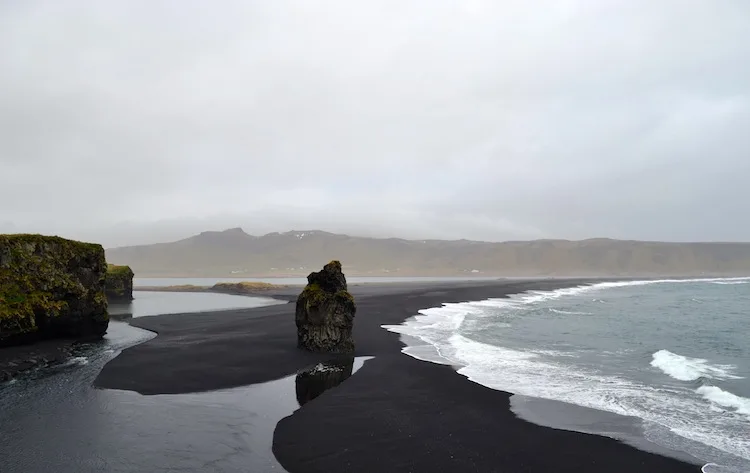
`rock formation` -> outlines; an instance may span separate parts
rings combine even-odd
[[[350,353],[354,351],[354,342],[352,336],[353,322],[356,310],[356,306],[353,298],[347,289],[347,284],[339,261],[330,261],[320,272],[313,272],[308,275],[308,284],[297,299],[295,319],[297,327],[298,339],[298,347],[304,349],[315,352]]]
[[[133,300],[133,278],[134,274],[129,266],[121,266],[109,264],[107,270],[105,281],[105,290],[107,298],[109,302],[116,302],[129,301]]]
[[[109,321],[106,296],[104,290],[106,267],[105,254],[101,245],[67,240],[59,237],[20,235],[0,235],[0,346],[16,345],[49,338],[69,338],[84,339],[99,338],[106,333]]]

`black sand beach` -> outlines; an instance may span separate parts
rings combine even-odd
[[[400,336],[380,328],[384,324],[398,324],[421,309],[451,302],[486,299],[531,290],[549,290],[582,283],[578,280],[548,280],[540,281],[517,281],[351,285],[350,289],[359,303],[354,332],[358,356],[373,356],[356,374],[278,423],[273,440],[273,451],[281,465],[290,472],[680,472],[699,472],[701,467],[639,450],[610,438],[542,427],[519,419],[509,409],[509,394],[485,388],[456,373],[451,367],[419,361],[401,353]],[[107,364],[95,382],[100,387],[133,390],[145,394],[176,393],[204,391],[269,381],[288,375],[327,357],[297,351],[293,303],[245,310],[135,318],[132,325],[158,332],[158,337],[129,349]],[[292,301],[300,288],[289,288],[267,295]]]

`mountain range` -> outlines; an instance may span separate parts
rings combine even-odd
[[[463,240],[409,240],[394,238],[369,238],[330,233],[318,230],[271,233],[261,236],[248,235],[240,227],[221,231],[208,231],[174,242],[106,249],[108,263],[129,265],[139,277],[247,277],[304,276],[333,259],[341,260],[347,275],[358,276],[459,276],[463,275],[525,277],[574,277],[737,276],[750,274],[750,243],[679,243],[618,240],[603,238],[576,241],[560,240],[511,241],[498,243]]]

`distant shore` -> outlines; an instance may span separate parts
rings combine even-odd
[[[284,468],[293,473],[315,471],[337,472],[506,471],[548,472],[699,472],[701,467],[670,458],[642,451],[609,438],[543,427],[518,419],[509,408],[509,394],[485,388],[456,373],[451,367],[419,361],[399,353],[403,346],[398,335],[382,329],[380,325],[401,323],[419,310],[444,303],[502,297],[528,290],[549,290],[578,285],[588,281],[571,279],[527,281],[469,281],[446,283],[381,284],[352,285],[350,289],[359,303],[355,324],[356,356],[374,356],[352,377],[279,422],[274,433],[273,452]],[[328,357],[297,350],[292,303],[245,310],[145,317],[133,320],[132,325],[157,332],[158,337],[128,349],[105,366],[94,384],[101,387],[131,390],[145,394],[180,393],[213,390],[269,381],[293,374]],[[268,289],[263,295],[290,301],[295,299],[299,286]]]
[[[284,285],[261,282],[254,282],[240,281],[238,282],[220,282],[213,285],[195,285],[191,284],[160,286],[134,286],[133,291],[160,292],[207,292],[220,293],[234,295],[256,295],[282,290],[290,285]]]
[[[619,272],[517,271],[484,271],[476,273],[460,271],[414,271],[404,272],[354,271],[344,268],[347,279],[393,279],[397,280],[418,279],[463,280],[483,280],[510,279],[514,280],[579,279],[678,279],[750,277],[750,270],[726,271],[708,271],[670,272],[666,271],[642,272]],[[198,273],[164,272],[148,272],[140,271],[136,270],[135,279],[172,279],[176,280],[209,279],[226,281],[245,280],[272,282],[276,280],[295,279],[305,279],[312,270],[306,270],[298,272],[279,272],[236,273],[207,271]]]

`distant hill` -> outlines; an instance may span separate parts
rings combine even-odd
[[[205,232],[176,242],[106,249],[108,263],[131,265],[137,276],[154,276],[171,277],[182,276],[201,277],[301,276],[320,268],[331,259],[341,260],[348,275],[373,276],[446,276],[469,275],[500,276],[621,276],[645,276],[750,275],[750,243],[677,243],[592,239],[578,241],[556,240],[514,241],[496,243],[461,240],[456,241],[387,239],[357,237],[318,231],[294,231],[256,236],[249,235],[239,228],[215,232]]]

